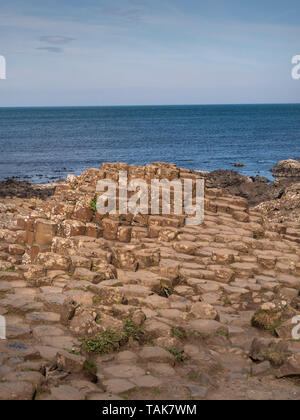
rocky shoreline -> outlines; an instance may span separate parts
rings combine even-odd
[[[300,400],[300,344],[295,335],[298,331],[294,321],[300,314],[300,188],[300,162],[285,160],[272,169],[276,180],[270,184],[262,178],[251,179],[229,171],[217,171],[209,174],[177,168],[174,164],[156,163],[142,167],[106,163],[99,169],[89,169],[79,176],[55,184],[39,185],[9,181],[0,184],[0,315],[5,316],[7,327],[7,340],[0,340],[0,400],[104,400],[117,399],[212,400],[223,399],[258,400]],[[93,203],[97,181],[104,179],[118,180],[119,170],[128,170],[129,178],[206,179],[204,225],[185,227],[183,216],[171,215],[102,216],[95,212]]]
[[[221,190],[224,194],[228,194],[244,198],[248,201],[249,206],[253,207],[263,205],[259,207],[265,210],[266,213],[273,213],[280,212],[275,215],[284,216],[291,210],[294,210],[300,206],[297,195],[300,194],[300,161],[290,159],[280,162],[273,168],[269,171],[274,174],[275,179],[272,183],[268,179],[261,177],[248,177],[240,174],[234,171],[224,170],[219,170],[211,172],[197,171],[193,170],[189,172],[199,175],[205,179],[206,189],[216,188]],[[65,181],[62,179],[58,181],[45,184],[33,184],[26,181],[19,181],[15,179],[7,179],[4,181],[0,181],[0,198],[16,197],[21,198],[38,198],[45,199],[53,195],[57,186]],[[294,203],[290,202],[295,199]],[[285,204],[288,200],[288,205]],[[267,205],[263,204],[269,202]]]

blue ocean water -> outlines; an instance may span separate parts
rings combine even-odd
[[[106,161],[113,162],[123,161],[132,164],[144,164],[156,161],[166,161],[186,168],[203,170],[232,169],[236,162],[243,162],[245,167],[237,170],[241,173],[251,176],[259,175],[272,179],[269,169],[282,159],[300,157],[300,105],[235,105],[217,106],[156,106],[134,107],[102,107],[38,108],[0,108],[0,179],[17,176],[23,179],[27,177],[32,182],[47,182],[51,179],[58,179],[70,173],[79,174],[85,169],[91,167],[100,167],[101,163]]]

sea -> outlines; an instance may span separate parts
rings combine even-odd
[[[69,173],[78,175],[87,168],[99,168],[103,162],[125,162],[129,164],[142,165],[159,161],[173,163],[183,168],[210,171],[219,169],[234,170],[248,176],[261,176],[272,180],[272,175],[269,170],[280,160],[300,157],[300,104],[275,104],[273,105],[226,105],[138,106],[106,107],[70,107],[0,108],[0,180],[13,177],[31,182],[45,183],[63,178]],[[240,168],[233,167],[238,162],[244,163],[244,167]]]

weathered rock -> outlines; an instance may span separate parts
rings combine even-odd
[[[60,315],[60,320],[63,325],[67,324],[74,314],[75,310],[75,304],[73,300],[68,296],[62,294],[52,293],[45,293],[40,297],[43,302],[46,310],[48,310],[51,312],[58,312]]]
[[[95,299],[95,303],[97,301],[103,305],[112,305],[116,303],[122,304],[127,302],[127,300],[123,291],[122,288],[116,287],[108,287],[100,285],[92,285],[91,287],[90,285],[90,290],[94,293],[95,293],[98,299]]]
[[[262,362],[267,360],[271,362],[275,366],[281,366],[287,358],[290,353],[288,349],[288,344],[282,341],[278,341],[274,339],[255,338],[252,343],[250,352],[250,356],[254,361],[258,361]]]
[[[59,270],[68,271],[70,267],[71,263],[71,259],[69,257],[65,257],[58,254],[50,253],[41,253],[43,254],[39,254],[36,260],[37,264],[42,266],[47,270]]]
[[[82,370],[85,362],[85,358],[81,356],[73,354],[71,354],[66,351],[60,351],[58,354],[57,352],[56,361],[58,369],[71,373],[80,373]]]
[[[254,376],[258,376],[264,374],[265,374],[270,370],[271,366],[270,362],[268,361],[266,361],[261,363],[253,365],[252,370],[252,375]]]
[[[52,240],[55,236],[57,231],[57,224],[54,222],[49,220],[41,219],[37,219],[35,223],[35,243],[39,245],[51,245],[52,241]]]
[[[195,318],[199,319],[218,320],[219,317],[217,312],[212,305],[206,303],[199,302],[195,303],[191,306],[191,312]]]
[[[85,268],[77,267],[74,272],[73,276],[75,279],[87,281],[94,284],[98,284],[105,279],[103,275],[103,274],[97,272],[93,272]]]
[[[297,353],[287,359],[281,367],[276,373],[277,378],[288,377],[295,377],[300,375],[300,353]]]
[[[284,178],[288,177],[297,178],[300,180],[300,162],[295,160],[289,159],[288,160],[280,161],[276,166],[271,169],[271,171],[277,179],[278,178]]]

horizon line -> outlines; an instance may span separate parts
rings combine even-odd
[[[72,105],[36,105],[14,106],[4,106],[0,105],[0,109],[20,109],[41,108],[107,108],[136,107],[134,108],[141,107],[167,107],[190,106],[252,106],[275,105],[300,105],[300,102],[263,102],[259,103],[251,102],[249,103],[226,103],[204,104],[155,104],[133,105]]]

